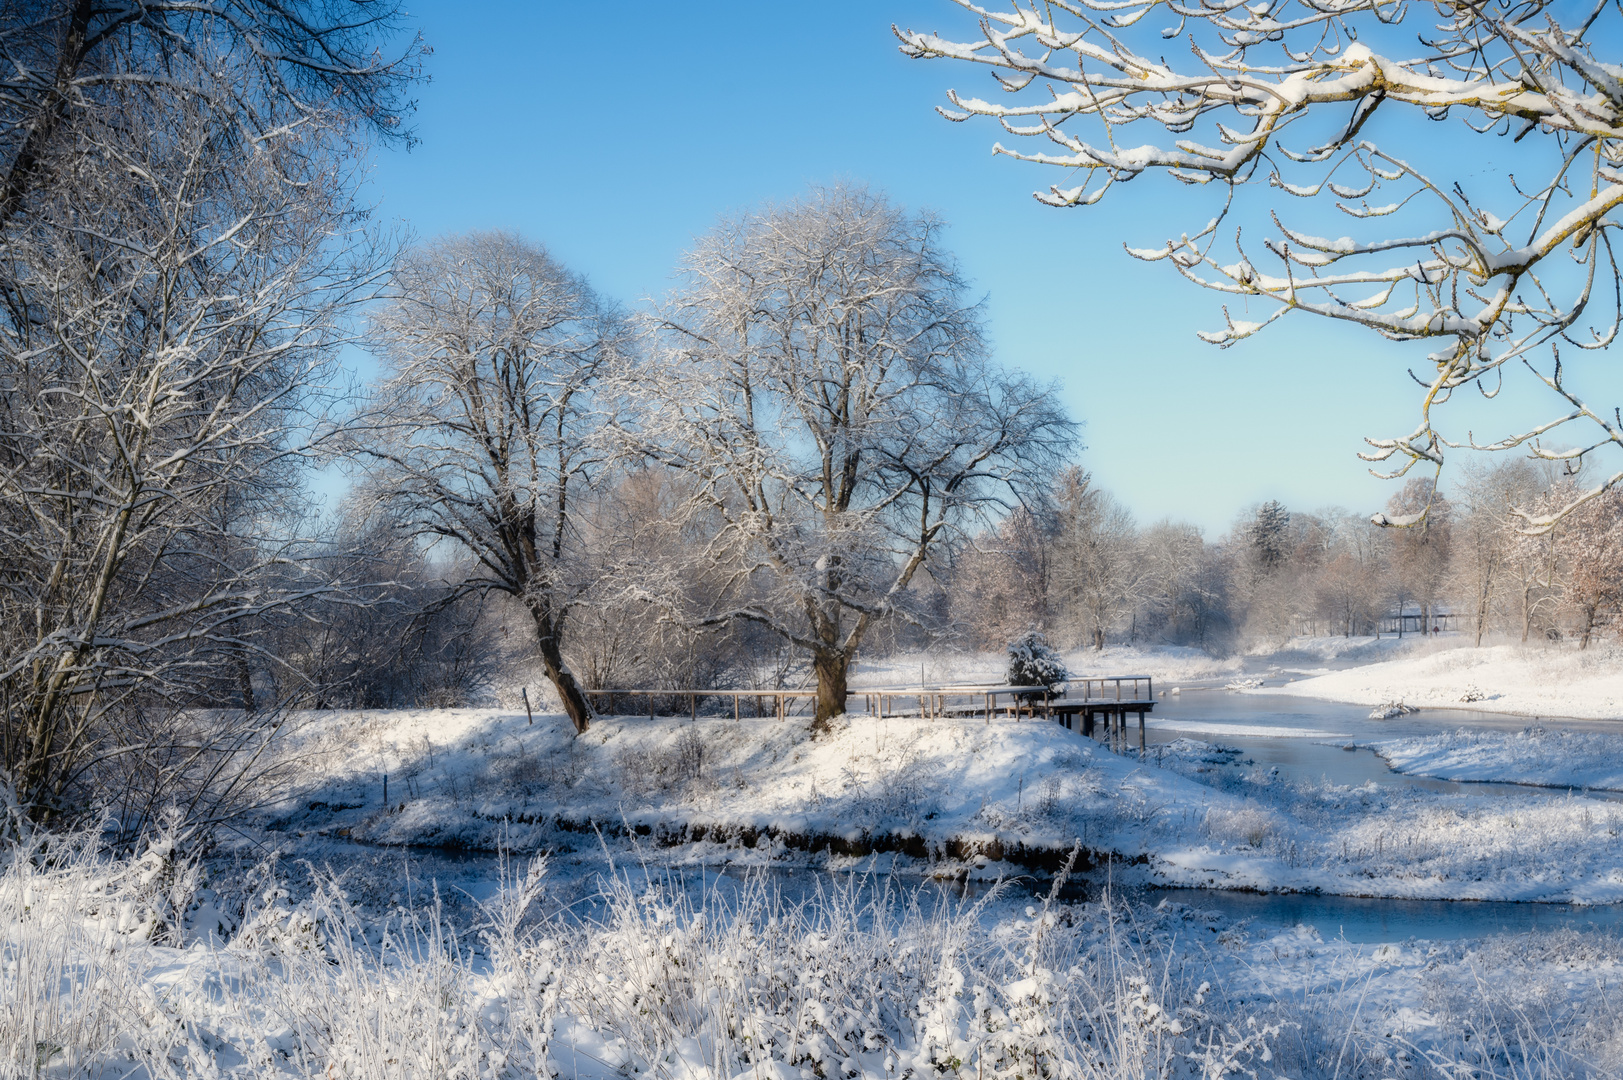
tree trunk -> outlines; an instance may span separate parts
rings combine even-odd
[[[245,650],[239,645],[232,650],[242,708],[245,713],[253,713],[257,707],[252,683],[252,671],[247,659]]]
[[[832,719],[846,712],[847,682],[850,659],[844,652],[816,652],[813,660],[817,681],[816,709],[811,729],[818,734],[830,731]]]
[[[560,642],[554,621],[543,612],[533,612],[538,632],[538,649],[547,677],[557,691],[566,713],[573,724],[578,735],[586,732],[594,713],[572,672],[562,658]]]

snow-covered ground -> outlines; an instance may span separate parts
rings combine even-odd
[[[1191,907],[1056,902],[995,895],[959,902],[929,887],[914,893],[880,879],[781,899],[764,879],[727,890],[608,871],[589,917],[561,909],[537,917],[554,875],[541,865],[517,866],[481,905],[476,933],[458,933],[433,907],[368,909],[347,898],[342,880],[322,875],[293,892],[265,867],[234,883],[235,906],[207,888],[190,904],[162,858],[124,862],[59,858],[47,869],[24,857],[6,860],[0,880],[0,1071],[9,1076],[432,1078],[567,1077],[600,1080],[639,1076],[692,1080],[991,1078],[1353,1080],[1432,1076],[1511,1080],[1616,1076],[1623,1063],[1623,1015],[1612,998],[1623,969],[1623,943],[1611,936],[1563,931],[1463,942],[1350,945],[1305,928],[1265,934]],[[190,915],[164,922],[176,899]]]
[[[1155,906],[1031,900],[1029,886],[960,895],[958,884],[1059,867],[1076,850],[1094,896],[1103,882],[1429,899],[1623,902],[1623,803],[1539,792],[1487,794],[1293,780],[1196,730],[1139,758],[1041,721],[853,717],[814,740],[805,720],[603,717],[578,739],[560,715],[495,709],[316,713],[292,720],[283,746],[305,777],[213,860],[212,882],[158,850],[120,864],[61,847],[49,863],[0,852],[0,1075],[431,1077],[668,1077],[675,1080],[1115,1079],[1126,1076],[1341,1080],[1546,1080],[1623,1075],[1623,1019],[1613,989],[1623,975],[1623,938],[1569,929],[1457,941],[1357,945],[1302,926],[1282,931],[1167,900]],[[1161,688],[1312,675],[1312,682],[1390,671],[1379,699],[1428,704],[1416,691],[1476,667],[1471,689],[1508,708],[1536,668],[1566,676],[1600,713],[1614,655],[1510,649],[1507,664],[1485,669],[1446,643],[1315,642],[1225,662],[1182,650],[1111,650],[1068,657],[1077,672],[1153,675]],[[1369,743],[1398,769],[1434,777],[1623,789],[1623,734],[1532,726],[1523,732],[1454,732]],[[998,680],[1001,657],[909,657],[863,668],[856,685]],[[553,852],[546,872],[526,876],[521,857],[497,884],[499,849]],[[864,871],[838,886],[806,867]]]
[[[1493,712],[1595,719],[1623,719],[1623,645],[1603,641],[1582,652],[1570,643],[1501,643],[1475,648],[1466,634],[1448,633],[1437,636],[1297,637],[1275,647],[1219,659],[1195,649],[1172,646],[1110,646],[1101,652],[1083,648],[1063,656],[1070,670],[1077,675],[1148,675],[1155,679],[1157,692],[1179,688],[1221,686],[1256,681],[1255,693],[1282,693],[1371,706],[1399,702],[1415,707],[1466,708]],[[852,687],[1002,681],[1005,659],[997,653],[910,653],[858,664]]]
[[[1623,900],[1623,804],[1545,796],[1451,794],[1389,786],[1294,782],[1267,768],[1233,768],[1223,748],[1186,738],[1139,761],[1135,750],[1119,754],[1048,722],[852,718],[833,735],[813,740],[804,721],[604,717],[578,739],[560,718],[475,710],[328,714],[306,728],[298,751],[324,781],[277,806],[271,825],[283,833],[321,833],[381,844],[594,852],[601,842],[594,831],[649,837],[648,857],[667,863],[847,866],[873,855],[923,873],[987,877],[1028,868],[1053,869],[1078,842],[1093,864],[1106,857],[1127,862],[1129,879],[1170,885],[1438,899],[1458,898],[1606,903]]]
[[[1456,781],[1482,781],[1623,792],[1623,734],[1531,727],[1519,732],[1460,730],[1431,736],[1379,741],[1367,744],[1396,772]]]
[[[1252,692],[1283,693],[1372,706],[1398,702],[1414,707],[1445,707],[1530,715],[1599,719],[1623,719],[1623,647],[1606,642],[1581,651],[1571,646],[1503,644],[1474,648],[1460,635],[1445,635],[1438,639],[1408,639],[1399,656],[1339,670],[1296,669],[1301,677],[1284,685],[1266,686]]]

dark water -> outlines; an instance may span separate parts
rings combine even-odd
[[[1232,920],[1250,919],[1258,929],[1286,929],[1300,924],[1314,927],[1326,940],[1340,936],[1353,943],[1401,942],[1410,939],[1449,940],[1562,928],[1623,933],[1623,905],[1585,906],[1537,903],[1417,900],[1293,894],[1278,895],[1191,889],[1153,889],[1135,894],[1146,900],[1167,900],[1199,909],[1219,911]]]
[[[1412,900],[1304,894],[1264,894],[1232,891],[1172,888],[1110,888],[1101,881],[1078,880],[1061,891],[1062,901],[1097,901],[1108,892],[1116,902],[1152,906],[1165,902],[1222,915],[1229,925],[1241,924],[1254,936],[1266,936],[1300,926],[1312,927],[1326,940],[1340,938],[1355,944],[1395,943],[1411,940],[1458,940],[1563,928],[1623,935],[1623,905],[1590,906],[1510,902]],[[679,879],[691,893],[732,894],[752,878],[764,876],[770,888],[792,903],[820,892],[856,891],[860,898],[880,888],[917,894],[921,905],[977,899],[994,887],[1000,890],[1000,902],[988,911],[991,917],[1022,909],[1049,892],[1049,883],[1027,878],[1004,882],[939,883],[914,877],[773,867],[750,869],[655,871],[666,882]]]

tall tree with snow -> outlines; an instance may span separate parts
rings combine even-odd
[[[1081,638],[1102,651],[1108,634],[1139,598],[1139,585],[1145,569],[1139,556],[1137,529],[1131,513],[1108,493],[1095,485],[1089,473],[1073,465],[1060,472],[1054,487],[1055,519],[1052,578],[1061,614],[1075,624]]]
[[[1610,455],[1611,464],[1560,507],[1521,511],[1524,528],[1547,528],[1575,507],[1622,483],[1623,428],[1614,408],[1585,399],[1574,357],[1609,347],[1619,331],[1619,270],[1610,237],[1623,225],[1623,85],[1612,52],[1623,28],[1623,9],[1604,3],[1403,5],[1379,0],[1267,0],[1252,4],[1065,0],[1000,9],[958,0],[975,29],[953,37],[897,29],[905,54],[985,67],[1009,97],[999,102],[949,91],[948,119],[991,117],[1016,138],[1044,141],[1046,150],[997,146],[997,153],[1066,170],[1066,180],[1035,196],[1053,207],[1091,207],[1137,176],[1158,172],[1187,185],[1167,203],[1188,213],[1160,246],[1129,249],[1226,298],[1222,327],[1201,337],[1225,348],[1258,333],[1291,312],[1306,312],[1422,347],[1418,420],[1411,432],[1370,439],[1366,458],[1399,477],[1417,465],[1436,474],[1450,449],[1477,442],[1471,433],[1448,430],[1442,411],[1456,392],[1476,388],[1493,397],[1522,364],[1555,396],[1549,418],[1481,444],[1485,449],[1527,448],[1537,458],[1574,461]],[[1301,216],[1312,222],[1340,213],[1352,218],[1357,235],[1330,239],[1285,222],[1288,205],[1266,206],[1240,189],[1260,185],[1306,203]],[[1408,120],[1450,121],[1443,154]],[[1508,159],[1504,172],[1478,168],[1488,151]],[[1385,514],[1376,523],[1405,526],[1421,520]],[[1165,38],[1187,38],[1189,48],[1168,53]]]
[[[398,26],[396,5],[335,1],[301,10],[249,0],[234,4],[6,4],[0,15],[0,514],[0,774],[23,813],[37,822],[56,819],[92,801],[120,801],[125,825],[139,830],[152,804],[95,789],[100,778],[143,776],[146,792],[200,818],[227,804],[275,727],[260,719],[246,678],[235,709],[200,713],[193,706],[220,703],[212,672],[244,659],[257,618],[317,588],[292,570],[293,465],[321,425],[313,413],[356,305],[373,292],[382,253],[356,200],[349,153],[370,135],[397,133],[416,59],[410,45],[392,62],[378,51]]]
[[[641,422],[627,433],[637,450],[695,479],[690,510],[718,524],[709,554],[734,569],[735,586],[706,609],[678,613],[692,625],[742,618],[768,627],[809,654],[817,679],[816,726],[844,712],[848,669],[875,621],[908,612],[913,579],[946,536],[977,515],[1000,515],[1023,498],[1038,499],[1075,436],[1050,387],[997,366],[986,353],[982,312],[942,240],[942,223],[930,214],[908,212],[874,191],[841,185],[731,218],[702,239],[682,263],[682,283],[659,312],[659,348],[652,363],[631,373],[629,388],[643,403]],[[679,595],[679,568],[673,568],[666,595]]]
[[[405,252],[394,272],[396,297],[375,316],[373,332],[389,373],[352,443],[369,464],[368,488],[407,530],[421,537],[448,541],[472,556],[476,570],[459,585],[463,590],[494,591],[516,597],[533,618],[540,661],[578,732],[586,731],[593,711],[563,656],[564,633],[570,614],[592,584],[571,515],[606,461],[593,437],[601,426],[597,388],[621,342],[616,318],[581,277],[570,272],[541,247],[508,233],[474,233],[440,239]]]

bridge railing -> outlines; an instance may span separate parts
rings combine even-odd
[[[1150,676],[1133,675],[1125,676],[1081,676],[1068,679],[1064,690],[1055,694],[1042,687],[1004,684],[948,684],[933,686],[858,687],[847,691],[847,706],[860,697],[865,714],[881,716],[896,715],[898,702],[908,707],[900,711],[911,714],[916,703],[919,716],[938,717],[953,713],[983,714],[989,719],[1001,711],[1016,717],[1039,702],[1044,709],[1076,702],[1142,702],[1154,700],[1153,682]],[[612,713],[621,700],[642,700],[647,703],[650,717],[661,698],[680,703],[685,697],[691,717],[697,719],[702,699],[731,699],[734,720],[747,715],[763,717],[770,702],[773,717],[782,720],[795,713],[804,699],[815,699],[817,690],[672,688],[668,689],[606,688],[583,691],[594,706]],[[972,705],[955,704],[953,699],[969,699]]]

